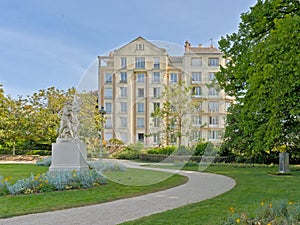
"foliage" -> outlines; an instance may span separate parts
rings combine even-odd
[[[300,141],[299,135],[300,131],[300,50],[299,46],[300,38],[299,34],[300,28],[300,6],[299,1],[291,0],[269,0],[263,1],[259,0],[249,12],[242,14],[238,32],[222,38],[219,42],[220,48],[226,58],[230,59],[226,66],[221,68],[221,72],[217,73],[216,77],[221,87],[230,95],[236,97],[236,104],[231,106],[227,120],[227,125],[225,133],[225,142],[223,147],[235,154],[240,154],[252,161],[267,159],[277,153],[276,148],[285,144],[292,157],[299,155]]]
[[[147,151],[148,154],[156,154],[171,155],[176,149],[176,147],[174,146],[166,146],[164,147],[158,147],[152,148],[148,150]]]
[[[88,188],[104,184],[106,182],[104,176],[97,172],[93,170],[83,171],[66,171],[52,172],[50,171],[46,173],[34,175],[32,173],[29,178],[17,180],[13,185],[6,179],[0,178],[0,192],[3,196],[8,193],[12,195],[27,194],[47,192],[56,190],[59,191],[73,189],[84,188]]]
[[[194,155],[199,156],[204,155],[206,152],[206,155],[210,155],[208,153],[208,151],[214,148],[214,145],[210,142],[206,142],[200,141],[202,142],[198,142],[195,147],[195,150]]]
[[[111,154],[113,156],[117,154],[123,150],[125,146],[124,147],[124,143],[123,141],[116,138],[112,138],[106,143],[105,148],[109,154]]]
[[[200,103],[195,101],[191,97],[192,93],[192,89],[183,82],[179,82],[174,84],[164,86],[164,91],[161,95],[161,99],[163,102],[163,106],[160,108],[156,108],[154,112],[150,116],[155,120],[159,120],[161,121],[159,130],[151,135],[157,134],[160,136],[160,140],[162,145],[169,145],[172,143],[177,143],[178,147],[182,145],[183,138],[189,141],[191,132],[194,128],[192,127],[193,119],[192,115],[196,114]]]
[[[256,212],[254,216],[250,215],[253,213],[248,213],[244,212],[241,214],[236,214],[233,207],[230,208],[231,215],[222,223],[225,225],[242,224],[246,225],[259,224],[282,225],[283,224],[300,224],[300,204],[295,204],[292,202],[282,201],[277,201],[273,203],[267,203],[261,202],[259,207]]]
[[[16,99],[14,99],[9,96],[5,96],[3,90],[0,85],[0,101],[1,105],[0,112],[0,135],[1,139],[0,144],[0,148],[12,148],[14,155],[17,149],[51,149],[51,143],[54,142],[57,136],[57,132],[59,125],[59,113],[62,109],[66,100],[73,97],[75,92],[74,88],[64,91],[51,87],[45,90],[41,90],[31,96],[27,96],[27,98],[20,96]]]
[[[36,165],[41,166],[45,166],[49,167],[50,166],[52,161],[52,157],[46,157],[42,158],[42,159],[37,161],[36,164]]]
[[[117,153],[114,157],[118,159],[127,159],[132,160],[137,159],[139,158],[139,154],[143,148],[143,144],[139,143],[137,144],[130,144],[130,145],[125,147],[121,152]]]

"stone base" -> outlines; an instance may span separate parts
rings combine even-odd
[[[52,162],[49,171],[72,171],[74,170],[79,171],[88,170],[89,168],[87,162],[87,153],[86,146],[83,142],[79,141],[77,142],[57,142],[52,144]]]

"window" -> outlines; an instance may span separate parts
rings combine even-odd
[[[193,119],[193,125],[196,126],[201,126],[202,120],[201,116],[194,116]]]
[[[143,74],[138,74],[137,77],[137,83],[144,83],[145,79],[145,75]]]
[[[113,138],[113,134],[111,133],[104,133],[104,139],[108,141],[109,140]]]
[[[219,102],[209,102],[209,112],[218,112],[219,110]]]
[[[218,96],[218,91],[214,88],[209,88],[209,96]]]
[[[111,113],[112,111],[112,103],[105,103],[106,114],[107,113]]]
[[[200,83],[202,79],[202,75],[201,72],[192,72],[192,83]]]
[[[125,57],[121,57],[121,68],[126,68],[127,66],[127,58]]]
[[[160,81],[160,73],[158,72],[154,72],[153,75],[153,83],[159,83]]]
[[[138,141],[140,142],[144,142],[144,134],[142,133],[138,133]]]
[[[136,44],[136,50],[144,50],[144,44]]]
[[[137,118],[137,128],[144,128],[144,124],[145,126],[144,122],[144,118]]]
[[[127,128],[127,117],[120,117],[120,124],[121,128]]]
[[[160,127],[160,118],[155,117],[154,119],[153,117],[153,126],[156,127]]]
[[[120,105],[121,110],[120,110],[122,113],[126,113],[127,111],[127,102],[121,102]]]
[[[120,93],[121,97],[124,97],[122,98],[127,97],[127,87],[120,87]]]
[[[145,58],[143,57],[136,57],[135,62],[135,68],[144,69],[145,67]]]
[[[215,126],[218,125],[218,117],[216,116],[210,116],[209,119],[209,125]]]
[[[160,58],[159,57],[155,57],[154,60],[154,67],[155,69],[159,69],[160,67]]]
[[[127,83],[127,73],[125,72],[121,72],[120,77],[120,82],[123,83]]]
[[[112,119],[111,118],[107,118],[105,122],[105,128],[112,128]]]
[[[211,73],[213,72],[209,73],[209,81],[213,81],[215,78],[215,73]]]
[[[177,83],[178,81],[177,73],[171,73],[170,76],[170,82],[173,83]]]
[[[144,110],[145,106],[144,108],[144,103],[137,103],[137,111],[138,113],[142,113],[146,110]]]
[[[144,96],[144,89],[142,88],[138,88],[138,96],[139,98],[143,98]]]
[[[159,143],[159,134],[153,134],[153,143]]]
[[[209,58],[208,61],[208,66],[219,66],[219,59],[217,58]]]
[[[112,98],[112,88],[105,88],[104,91],[104,98]]]
[[[202,102],[199,102],[197,106],[197,111],[201,112],[202,110]]]
[[[213,131],[209,131],[209,140],[214,140],[218,139],[218,131],[211,130]]]
[[[160,96],[160,88],[158,87],[154,87],[153,90],[153,97],[157,97],[156,98]]]
[[[105,83],[107,84],[111,84],[112,82],[112,74],[110,73],[106,73],[105,76]]]
[[[202,139],[202,132],[199,130],[195,131],[193,131],[192,134],[192,140],[197,141]]]
[[[160,106],[160,103],[159,102],[155,102],[154,104],[153,102],[154,111],[157,110],[159,110]]]
[[[193,91],[192,94],[193,92],[193,97],[200,97],[202,93],[201,87],[193,87]]]
[[[202,64],[202,59],[200,58],[192,58],[191,61],[191,65],[194,66],[201,66]]]

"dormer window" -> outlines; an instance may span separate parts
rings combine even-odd
[[[136,50],[144,50],[144,44],[136,44]]]

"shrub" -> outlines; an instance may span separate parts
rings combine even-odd
[[[193,147],[185,146],[180,146],[174,153],[175,155],[182,156],[191,156],[193,155],[193,151],[194,151]]]
[[[152,148],[147,151],[148,154],[155,154],[170,155],[176,150],[176,147],[174,146],[167,146],[163,147],[160,147]]]
[[[125,147],[124,150],[116,154],[114,157],[118,159],[125,159],[132,160],[137,159],[139,158],[139,154],[142,149],[143,149],[143,145],[139,143],[137,144],[132,144],[128,146]]]
[[[59,191],[71,189],[88,188],[104,184],[106,181],[105,177],[100,173],[93,170],[79,171],[73,170],[75,171],[59,171],[55,172],[53,171],[42,174],[32,175],[28,178],[19,180],[13,184],[11,184],[7,181],[3,181],[3,178],[0,178],[0,195],[4,195],[9,194],[13,195],[26,194],[39,193],[52,191],[56,190]]]
[[[52,157],[46,157],[42,158],[42,159],[37,161],[36,164],[36,165],[41,166],[45,166],[49,167],[50,166],[52,161]]]
[[[234,208],[232,207],[230,208],[231,214],[224,222],[223,220],[223,225],[240,224],[250,225],[255,224],[268,224],[272,225],[293,224],[300,224],[300,204],[294,204],[293,202],[281,201],[270,203],[266,204],[262,202],[259,207],[254,216],[248,216],[252,213],[246,213],[238,214],[234,213]]]
[[[195,147],[195,150],[194,155],[198,156],[202,156],[205,152],[205,155],[209,155],[210,151],[214,149],[214,145],[210,142],[198,142]]]

